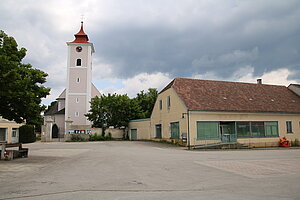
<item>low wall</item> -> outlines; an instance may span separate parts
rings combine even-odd
[[[105,135],[108,136],[109,134],[110,133],[113,139],[123,139],[124,133],[124,129],[110,128],[109,128],[105,130]]]

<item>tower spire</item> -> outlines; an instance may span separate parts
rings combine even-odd
[[[87,35],[84,31],[83,26],[83,21],[81,21],[81,27],[78,33],[73,35],[75,36],[75,40],[71,43],[90,43],[88,42],[89,40]]]

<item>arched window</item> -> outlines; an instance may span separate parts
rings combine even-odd
[[[77,59],[76,64],[76,66],[81,66],[81,59]]]

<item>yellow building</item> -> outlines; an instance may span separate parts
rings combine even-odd
[[[0,116],[0,142],[14,143],[18,143],[19,141],[19,127],[23,125],[24,124],[19,124],[13,121],[10,121],[5,119]]]
[[[135,139],[166,140],[171,140],[176,142],[183,143],[188,146],[205,145],[219,143],[229,143],[236,142],[250,146],[278,146],[279,138],[285,137],[289,140],[293,142],[300,140],[300,97],[298,93],[300,86],[293,84],[291,89],[284,86],[262,84],[260,79],[257,84],[234,82],[201,80],[180,78],[176,78],[162,90],[159,94],[150,119],[144,120],[134,120],[129,123],[130,136]]]

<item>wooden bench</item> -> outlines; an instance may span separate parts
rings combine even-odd
[[[14,151],[11,151],[15,153],[14,154],[13,158],[26,157],[28,157],[28,148],[24,148],[22,147],[22,143],[13,143],[9,144],[5,142],[0,142],[1,147],[2,145],[1,151],[1,155],[0,159],[4,159],[4,153],[8,147],[9,148],[18,147],[18,150]]]

